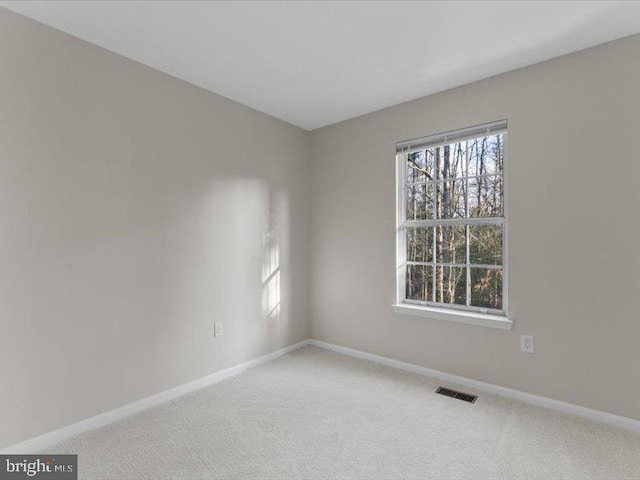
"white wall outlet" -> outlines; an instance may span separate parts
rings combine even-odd
[[[221,323],[214,323],[214,336],[219,336],[223,335],[223,324]]]
[[[529,353],[534,353],[535,348],[534,343],[534,336],[532,335],[521,335],[520,338],[520,348],[522,352]]]

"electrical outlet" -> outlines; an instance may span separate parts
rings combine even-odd
[[[522,352],[529,353],[534,353],[535,348],[534,343],[534,336],[532,335],[521,335],[520,338],[520,348]]]
[[[219,336],[223,335],[223,324],[221,323],[214,323],[214,336]]]

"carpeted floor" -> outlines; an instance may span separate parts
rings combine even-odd
[[[440,382],[308,346],[279,359],[208,388],[101,429],[87,433],[46,451],[79,454],[79,477],[85,479],[298,479],[640,479],[640,435],[481,393],[475,405],[433,394]]]

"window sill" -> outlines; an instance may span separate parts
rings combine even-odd
[[[456,310],[451,310],[434,307],[417,306],[406,304],[395,304],[392,306],[395,313],[417,316],[466,324],[507,330],[511,330],[513,325],[513,321],[504,316]]]

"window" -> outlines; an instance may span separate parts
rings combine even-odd
[[[506,314],[506,280],[505,247],[506,243],[504,170],[507,127],[506,121],[502,121],[401,143],[397,145],[398,210],[397,215],[397,304],[418,307],[432,307],[500,316]]]

